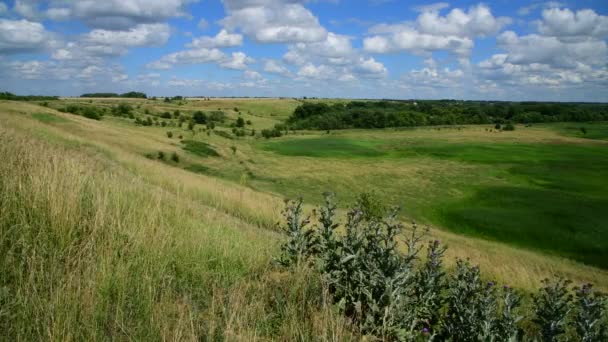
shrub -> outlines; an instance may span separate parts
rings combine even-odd
[[[172,138],[173,137],[173,133],[171,131],[167,131],[166,134],[168,138]]]
[[[587,134],[587,129],[585,127],[581,127],[580,130],[583,134]]]
[[[162,151],[158,151],[157,154],[157,159],[161,160],[165,160],[165,153]]]
[[[496,130],[501,130],[502,126],[500,123],[496,123],[494,127]]]
[[[484,281],[479,268],[467,260],[457,260],[455,272],[447,276],[442,262],[446,248],[437,240],[429,242],[425,258],[420,258],[420,244],[426,235],[426,231],[420,232],[414,223],[405,238],[405,254],[399,251],[397,237],[402,235],[404,227],[397,219],[398,210],[384,205],[372,194],[362,194],[348,212],[343,229],[335,220],[337,208],[332,194],[325,194],[325,203],[314,213],[319,213],[318,223],[310,227],[310,216],[303,215],[302,200],[287,201],[283,214],[286,223],[279,228],[288,236],[276,261],[281,265],[291,268],[312,267],[320,273],[323,284],[340,311],[349,318],[361,333],[374,336],[381,340],[517,341],[523,339],[538,340],[532,328],[525,337],[520,323],[522,319],[521,296],[508,286],[498,287],[493,281]],[[535,325],[542,341],[555,341],[567,332],[583,341],[606,341],[607,325],[606,321],[607,297],[592,292],[589,284],[575,289],[576,301],[568,288],[569,282],[562,279],[554,281],[545,280],[543,288],[533,296],[533,316],[527,320]]]
[[[233,154],[236,154],[237,148],[237,147],[233,145],[231,146],[230,147],[231,151],[232,149]]]
[[[275,128],[273,129],[263,129],[261,132],[262,136],[267,139],[269,139],[275,137],[281,137],[282,135],[281,131]]]
[[[119,105],[112,108],[112,115],[116,116],[125,117],[132,115],[133,108],[128,104],[124,103],[120,103]]]
[[[245,122],[243,118],[242,117],[238,117],[236,121],[235,126],[241,128],[245,126]]]
[[[101,119],[101,115],[97,109],[93,107],[83,107],[81,110],[82,116],[83,116],[90,119],[99,120]]]
[[[248,125],[252,125],[252,121],[251,120],[247,120],[246,123]]]
[[[580,287],[575,289],[575,318],[574,320],[577,334],[581,341],[608,341],[608,323],[605,321],[608,302],[606,295],[600,293],[594,292],[592,284],[585,284]]]
[[[161,118],[167,119],[171,119],[172,117],[171,113],[169,112],[165,112],[161,114]]]
[[[285,208],[282,213],[286,223],[281,229],[286,233],[289,238],[285,244],[281,248],[281,253],[279,257],[276,261],[283,266],[293,266],[298,267],[303,263],[308,261],[310,256],[314,254],[316,245],[315,234],[313,230],[307,227],[310,222],[310,217],[302,217],[302,209],[303,203],[301,198],[294,201],[285,200]]]
[[[194,129],[195,123],[194,121],[189,121],[188,124],[188,130],[192,130],[191,131]]]
[[[207,117],[202,111],[198,111],[194,113],[192,118],[194,121],[195,122],[199,124],[206,124],[207,122]]]
[[[179,163],[180,157],[179,159],[179,155],[175,152],[172,152],[171,156],[171,160],[177,163]]]
[[[539,293],[535,294],[533,300],[535,316],[533,321],[537,324],[540,329],[541,336],[543,341],[556,341],[558,337],[566,332],[566,319],[568,314],[571,310],[572,295],[567,291],[571,281],[564,279],[559,279],[552,281],[546,278],[543,282],[543,286]]]
[[[504,127],[503,130],[506,131],[513,131],[515,130],[515,126],[511,123],[507,123]]]

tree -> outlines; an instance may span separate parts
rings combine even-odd
[[[238,117],[236,121],[236,127],[237,127],[241,128],[245,126],[245,122],[243,118],[242,117]]]
[[[198,124],[206,124],[207,122],[207,118],[206,114],[201,111],[198,111],[194,113],[192,119],[193,117],[194,122],[195,122]]]

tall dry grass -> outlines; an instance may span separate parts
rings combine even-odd
[[[263,340],[309,340],[313,335],[329,340],[347,339],[349,335],[338,315],[322,301],[322,290],[310,274],[287,275],[273,271],[269,265],[276,248],[275,234],[191,199],[185,199],[124,169],[103,155],[38,140],[14,130],[0,127],[0,220],[0,331],[6,340]]]

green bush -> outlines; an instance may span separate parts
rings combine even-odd
[[[178,154],[176,152],[172,152],[171,156],[171,160],[177,163],[179,163],[180,159]]]
[[[426,231],[420,232],[414,223],[404,239],[405,253],[401,253],[397,239],[404,236],[404,227],[397,219],[398,209],[385,206],[371,194],[361,195],[353,207],[348,211],[344,227],[340,228],[335,219],[337,208],[331,194],[325,194],[325,204],[316,211],[319,215],[317,224],[311,226],[310,216],[303,215],[302,200],[287,201],[283,213],[286,223],[279,228],[288,235],[276,262],[290,268],[313,267],[321,276],[324,286],[341,312],[349,318],[361,333],[383,340],[413,341],[417,340],[456,341],[512,341],[527,340],[556,341],[566,336],[572,336],[581,341],[604,341],[608,338],[607,301],[605,296],[594,292],[589,284],[575,289],[576,301],[568,287],[569,281],[559,279],[553,282],[545,279],[543,288],[533,296],[532,313],[521,307],[522,296],[507,285],[499,287],[492,281],[484,281],[479,268],[467,260],[457,260],[456,268],[449,276],[442,265],[446,248],[437,240],[429,242],[424,259],[419,256],[423,248],[419,245],[426,235]],[[534,325],[524,332],[522,320]]]
[[[168,138],[172,138],[173,137],[173,133],[171,131],[167,131],[169,132],[166,132],[166,134]]]
[[[515,130],[515,126],[511,123],[507,123],[503,128],[504,131],[513,131]]]

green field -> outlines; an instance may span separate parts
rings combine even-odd
[[[124,339],[257,340],[356,340],[334,306],[326,305],[314,275],[278,269],[273,261],[283,238],[276,231],[285,197],[304,197],[307,211],[322,201],[322,192],[335,191],[341,208],[347,207],[360,192],[375,192],[387,203],[402,206],[401,218],[431,226],[430,237],[449,245],[444,262],[450,273],[457,258],[468,258],[480,266],[484,278],[531,292],[538,288],[542,279],[559,274],[579,284],[592,281],[599,290],[608,290],[608,213],[608,142],[601,139],[606,123],[585,124],[587,134],[580,136],[571,124],[518,125],[514,132],[497,132],[492,126],[424,127],[405,129],[324,131],[299,131],[279,138],[263,139],[258,131],[280,122],[299,101],[274,99],[243,99],[185,100],[178,103],[128,99],[66,99],[48,103],[0,101],[0,154],[6,162],[0,164],[0,248],[3,264],[0,289],[0,329],[19,340]],[[153,126],[135,125],[133,118],[104,115],[100,121],[57,111],[69,104],[112,108],[121,102],[132,105],[134,117],[157,117]],[[175,119],[160,118],[160,113],[179,111],[189,116],[196,110],[212,112],[221,108],[228,118],[209,133],[202,124],[190,130]],[[230,126],[240,114],[253,122],[246,129],[257,129],[257,136],[235,137]]]
[[[431,223],[456,232],[502,241],[567,257],[604,268],[608,267],[608,214],[604,209],[608,204],[608,144],[504,142],[495,143],[472,140],[458,143],[458,135],[446,141],[439,132],[419,140],[413,131],[385,139],[381,137],[357,138],[355,132],[340,136],[325,136],[310,138],[296,138],[260,143],[260,148],[282,156],[343,159],[336,163],[351,163],[353,168],[377,159],[384,169],[383,174],[388,170],[396,170],[385,180],[364,178],[394,199],[416,191],[420,196],[405,204]],[[442,171],[437,174],[416,175],[421,182],[431,179],[432,185],[427,192],[419,192],[415,184],[401,184],[398,169],[406,164],[435,163]],[[300,185],[292,183],[286,186],[304,189],[317,189],[303,177]],[[469,175],[463,178],[458,166],[467,168]],[[457,163],[453,170],[443,167],[445,162]],[[337,186],[330,189],[339,193],[346,191]],[[337,173],[334,178],[344,178],[345,174]],[[306,191],[308,196],[314,195]]]

